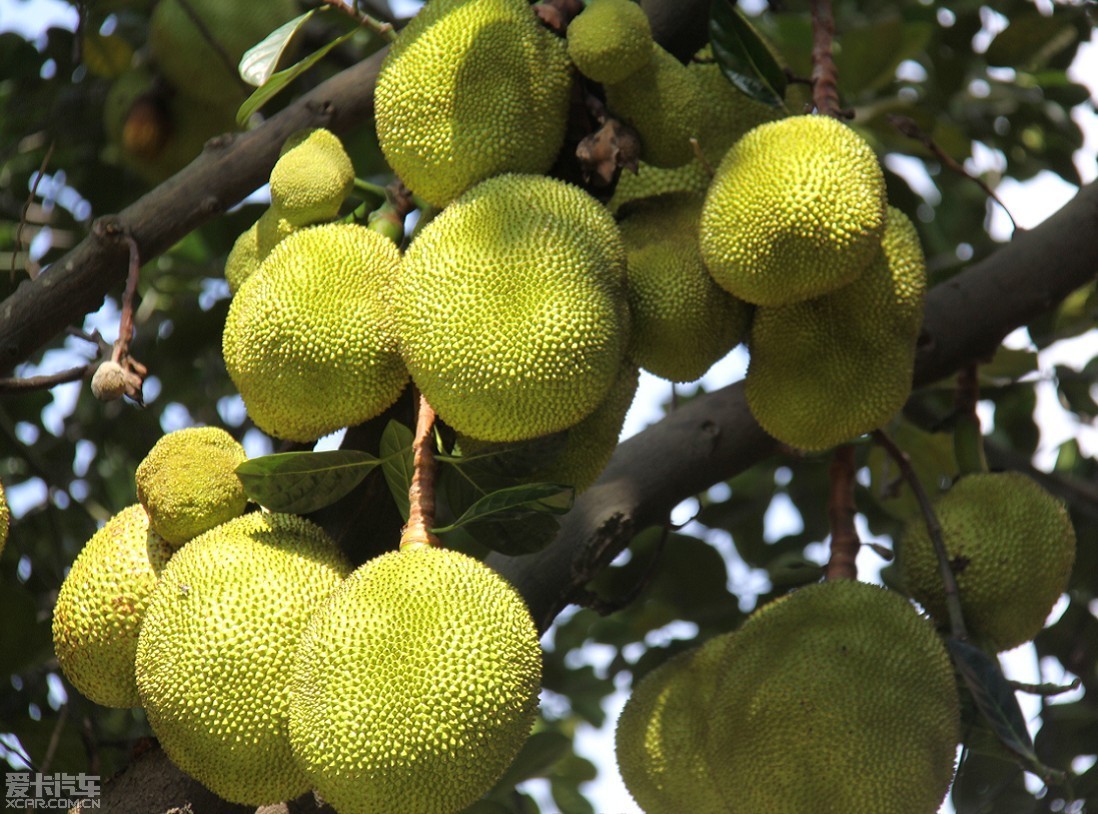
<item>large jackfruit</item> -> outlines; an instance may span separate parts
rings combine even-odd
[[[674,381],[685,382],[696,380],[740,342],[748,323],[751,308],[716,285],[703,265],[698,244],[698,225],[704,197],[695,195],[666,195],[633,204],[619,224],[628,257],[628,295],[632,318],[629,357],[648,372]]]
[[[402,260],[396,245],[378,233],[354,224],[325,224],[295,231],[279,243],[239,288],[232,301],[224,329],[223,350],[227,371],[243,397],[248,413],[259,428],[279,438],[305,442],[376,416],[396,401],[408,378],[401,360],[388,298]]]
[[[725,796],[732,814],[780,811],[784,814],[935,814],[951,783],[960,731],[959,706],[954,673],[945,648],[931,624],[902,596],[873,585],[842,579],[803,588],[756,611],[728,641],[709,712],[708,761],[712,780]]]
[[[453,551],[424,547],[392,552],[373,559],[354,572],[309,623],[295,656],[289,733],[295,753],[317,791],[342,814],[444,814],[461,811],[488,790],[509,765],[528,736],[537,710],[541,668],[538,634],[522,599],[504,579],[479,561]]]
[[[567,35],[568,54],[579,71],[593,81],[603,83],[621,82],[648,63],[653,40],[648,19],[640,5],[630,0],[591,0],[580,14],[570,22],[566,31]]]
[[[883,174],[872,148],[852,128],[825,115],[802,115],[760,125],[739,139],[722,159],[710,186],[701,221],[701,249],[706,266],[718,284],[739,298],[758,305],[782,305],[820,296],[855,281],[878,252],[886,220],[886,195]]]
[[[166,754],[178,767],[226,800],[253,805],[274,803],[301,795],[310,783],[293,758],[287,732],[290,697],[290,660],[308,618],[351,570],[338,548],[319,527],[292,515],[257,512],[238,517],[190,541],[174,555],[154,589],[139,638],[136,656],[137,686],[151,726]]]
[[[172,556],[173,547],[149,527],[149,518],[141,505],[134,504],[115,515],[88,541],[73,564],[59,591],[53,614],[52,631],[55,655],[65,676],[79,692],[95,703],[110,707],[137,707],[140,701],[134,674],[134,662],[139,633],[159,574]]]
[[[460,432],[485,441],[514,441],[553,433],[578,423],[601,402],[619,372],[628,336],[624,281],[625,256],[617,226],[605,208],[581,189],[543,176],[505,175],[482,182],[453,203],[419,233],[407,251],[393,299],[402,354],[414,381],[442,418]]]
[[[247,500],[243,485],[234,470],[247,459],[243,447],[224,430],[213,427],[193,427],[172,432],[159,439],[137,468],[135,477],[138,499],[148,513],[152,528],[174,546],[179,546],[201,533],[242,514],[246,508]]]
[[[339,138],[323,127],[299,132],[290,137],[283,146],[280,157],[272,169],[270,176],[270,188],[272,207],[293,226],[299,227],[331,219],[337,215],[344,199],[351,190],[354,182],[354,167]]]
[[[706,760],[712,696],[718,682],[729,635],[713,637],[701,646],[675,656],[646,675],[635,687],[618,720],[615,735],[615,745],[619,771],[630,794],[647,814],[727,814],[726,798],[734,795],[721,792],[711,778]]]
[[[1056,601],[1066,589],[1074,561],[1076,540],[1070,517],[1061,502],[1028,476],[1015,472],[971,474],[961,478],[934,505],[944,544],[957,584],[963,616],[970,636],[998,651],[1011,649],[1036,637]],[[948,624],[948,613],[937,559],[925,524],[921,519],[909,521],[897,547],[897,564],[903,586],[939,623]]]
[[[903,213],[892,208],[879,255],[853,284],[823,297],[779,307],[759,307],[754,314],[748,342],[751,356],[745,383],[745,395],[752,414],[769,434],[786,444],[806,450],[823,450],[884,425],[903,405],[911,391],[916,339],[921,325],[926,279],[925,261],[915,228]]]
[[[443,206],[480,180],[505,172],[542,173],[550,168],[563,141],[572,77],[565,44],[540,24],[526,0],[433,0],[403,29],[380,70],[376,91],[376,126],[380,145],[388,163],[413,192],[435,206]]]

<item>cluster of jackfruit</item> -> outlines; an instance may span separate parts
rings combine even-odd
[[[938,810],[953,777],[956,748],[960,738],[960,709],[954,674],[944,646],[929,621],[899,594],[850,579],[803,587],[759,609],[736,631],[716,637],[654,669],[636,686],[619,719],[616,739],[619,768],[629,791],[648,814],[688,811],[711,814],[783,811],[789,814],[845,814],[853,811],[886,814],[932,814]]]

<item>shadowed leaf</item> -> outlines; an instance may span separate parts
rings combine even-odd
[[[236,471],[242,482],[248,497],[271,511],[299,514],[308,513],[332,504],[347,494],[364,479],[371,469],[381,463],[376,457],[358,450],[333,450],[318,452],[295,452],[274,454],[251,459],[239,465]]]

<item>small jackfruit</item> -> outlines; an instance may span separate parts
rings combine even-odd
[[[1002,652],[1034,639],[1058,598],[1066,589],[1075,556],[1076,539],[1071,520],[1063,504],[1031,478],[1018,472],[970,474],[961,478],[934,504],[948,558],[957,583],[963,617],[971,637]],[[937,559],[925,523],[916,518],[907,525],[897,548],[897,565],[903,586],[935,619],[948,624],[948,613]]]
[[[296,133],[287,140],[270,175],[270,190],[272,207],[291,224],[298,227],[332,219],[337,215],[344,199],[351,190],[354,182],[354,169],[351,161],[338,137],[322,127]]]
[[[617,83],[644,67],[648,61],[653,40],[648,19],[640,5],[630,0],[591,0],[580,14],[571,21],[566,29],[568,54],[578,70],[592,81],[603,83]]]
[[[592,412],[606,394],[619,371],[627,341],[627,310],[624,285],[624,251],[616,224],[603,206],[579,188],[544,176],[506,175],[487,180],[468,191],[419,232],[406,254],[393,299],[403,357],[416,384],[441,417],[457,431],[485,441],[513,441],[545,435],[570,427]]]
[[[661,167],[677,167],[688,163],[695,157],[690,139],[697,137],[705,105],[694,75],[671,54],[651,41],[648,63],[619,82],[604,85],[609,111],[637,130],[642,142],[641,158],[647,163]]]
[[[276,437],[308,442],[345,426],[357,424],[381,413],[397,399],[408,378],[400,357],[388,298],[402,260],[396,245],[378,233],[355,224],[325,224],[295,231],[279,243],[239,288],[230,305],[223,336],[223,350],[227,371],[243,398],[249,414],[259,428]]]
[[[879,587],[848,579],[807,586],[756,611],[728,641],[709,711],[708,765],[713,782],[724,794],[732,811],[795,814],[935,814],[950,785],[960,730],[959,702],[953,670],[944,646],[932,626],[904,597]]]
[[[134,663],[140,629],[159,575],[173,553],[173,547],[149,527],[148,515],[140,504],[134,504],[115,515],[89,540],[75,560],[59,591],[53,614],[52,631],[55,655],[64,675],[77,690],[91,701],[104,706],[124,708],[140,706]]]
[[[541,25],[526,0],[433,0],[402,30],[380,70],[376,90],[376,124],[380,146],[391,167],[411,190],[436,207],[444,206],[468,188],[490,176],[506,172],[541,173],[549,169],[563,141],[572,79],[565,43]]]
[[[647,674],[635,687],[618,720],[615,733],[615,751],[622,780],[638,805],[648,814],[727,814],[729,794],[723,794],[713,782],[705,759],[710,721],[710,707],[729,636],[721,635],[711,639],[701,646],[677,655]]]
[[[891,208],[880,252],[855,283],[823,297],[778,307],[759,307],[755,312],[749,335],[750,362],[745,382],[745,394],[750,411],[769,434],[788,445],[807,450],[823,450],[884,425],[904,404],[911,392],[916,339],[921,326],[926,277],[925,262],[916,229],[902,212]]]
[[[135,665],[138,690],[150,724],[168,757],[182,770],[226,800],[253,805],[276,803],[308,791],[309,781],[293,759],[287,733],[291,658],[309,616],[352,570],[337,547],[319,527],[297,516],[256,512],[232,520],[192,540],[175,554],[153,591],[138,643]]]
[[[254,273],[276,244],[299,228],[282,216],[281,211],[269,206],[257,220],[257,221],[237,238],[226,259],[224,274],[231,294],[235,295],[244,281]]]
[[[620,217],[624,214],[624,207],[631,202],[670,193],[692,193],[704,196],[711,180],[711,176],[700,160],[695,159],[686,164],[672,168],[658,167],[641,162],[636,173],[621,171],[613,196],[607,205],[611,212]]]
[[[541,670],[538,634],[522,598],[501,576],[479,561],[454,551],[423,547],[391,552],[369,561],[354,572],[313,617],[299,645],[293,665],[289,734],[295,754],[317,792],[343,814],[444,814],[461,811],[488,790],[510,764],[529,735],[537,709]]]
[[[703,265],[698,244],[698,225],[704,197],[680,194],[660,196],[633,204],[619,224],[628,259],[628,296],[632,317],[629,357],[646,371],[673,381],[687,382],[696,380],[741,341],[750,317],[750,307],[717,286]]]
[[[883,174],[872,148],[852,128],[828,116],[802,115],[762,124],[739,139],[723,157],[709,190],[701,221],[701,249],[706,266],[718,284],[737,297],[755,304],[777,306],[820,296],[854,282],[878,252],[886,220],[886,195]]]
[[[248,502],[243,485],[235,471],[237,466],[246,460],[245,448],[224,430],[214,427],[192,427],[172,432],[160,438],[136,469],[137,497],[149,515],[151,527],[175,547],[206,531],[243,513]]]

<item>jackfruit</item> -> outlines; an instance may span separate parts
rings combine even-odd
[[[11,514],[7,502],[3,484],[0,484],[0,555],[2,555],[8,538]]]
[[[569,57],[582,74],[595,82],[606,83],[617,83],[644,67],[648,61],[653,40],[648,19],[641,7],[631,0],[591,0],[583,11],[570,22],[566,30]]]
[[[538,634],[523,600],[505,580],[483,563],[454,551],[417,546],[381,555],[356,570],[311,619],[293,661],[289,734],[295,753],[318,793],[342,814],[397,812],[404,814],[444,814],[461,811],[488,790],[512,761],[529,735],[537,709],[541,670]]]
[[[340,140],[328,130],[320,128],[297,132],[284,144],[280,157],[270,173],[270,190],[272,207],[291,224],[298,227],[332,219],[337,215],[344,199],[352,189],[354,180],[354,168]]]
[[[290,692],[289,662],[309,616],[352,570],[337,547],[320,528],[297,516],[256,512],[233,519],[192,540],[175,554],[153,591],[136,651],[136,683],[150,724],[167,756],[182,770],[226,800],[255,806],[297,797],[309,789],[309,781],[293,759],[287,733]]]
[[[705,104],[694,76],[683,64],[657,44],[651,42],[648,63],[620,82],[605,84],[607,106],[612,113],[638,131],[642,144],[641,158],[647,163],[662,167],[677,167],[692,161],[694,153],[690,139],[697,137]]]
[[[248,504],[244,488],[235,470],[247,457],[243,447],[224,430],[214,427],[193,427],[172,432],[160,438],[136,469],[137,498],[148,514],[152,528],[172,545],[178,547],[195,536],[242,514]]]
[[[474,184],[490,176],[506,172],[539,173],[549,170],[563,142],[572,78],[565,43],[541,25],[526,0],[433,0],[402,30],[380,69],[375,96],[376,124],[380,147],[392,168],[412,191],[437,208],[445,205]]]
[[[288,220],[274,207],[269,207],[256,222],[256,252],[260,263],[268,256],[275,246],[291,234],[298,230],[297,226]]]
[[[711,180],[711,176],[702,163],[696,158],[692,161],[679,167],[667,168],[654,166],[641,161],[636,173],[621,171],[613,196],[606,206],[616,215],[621,216],[625,213],[624,207],[631,202],[670,193],[692,193],[705,195]]]
[[[650,373],[677,382],[695,381],[741,341],[749,320],[751,308],[716,285],[703,265],[698,244],[698,226],[703,200],[702,196],[680,194],[662,196],[634,204],[619,224],[628,259],[628,297],[632,318],[629,357]]]
[[[733,795],[722,793],[713,783],[705,758],[710,720],[709,710],[729,636],[721,635],[711,639],[701,646],[677,655],[647,674],[635,687],[618,720],[615,735],[615,748],[620,774],[632,797],[647,814],[726,814],[729,809],[725,800]]]
[[[53,614],[52,631],[55,655],[64,675],[77,690],[91,701],[104,706],[126,708],[140,705],[134,665],[139,633],[159,574],[173,555],[173,547],[149,527],[148,515],[140,504],[134,504],[115,515],[89,540],[75,560],[59,591]]]
[[[577,187],[543,176],[505,175],[484,181],[463,195],[420,231],[407,251],[393,299],[403,357],[416,384],[441,417],[457,431],[485,441],[513,441],[549,434],[577,424],[601,402],[619,372],[627,340],[627,310],[624,285],[624,251],[616,224],[603,206]]]
[[[959,703],[953,670],[944,646],[931,625],[905,598],[879,587],[848,579],[810,585],[756,611],[728,641],[709,712],[708,764],[712,781],[725,795],[731,811],[795,814],[935,814],[950,785],[960,733]]]
[[[261,255],[258,243],[259,219],[246,230],[238,236],[226,259],[224,274],[230,293],[234,295],[244,281],[255,272],[265,255]]]
[[[396,245],[379,234],[355,224],[325,224],[296,231],[279,243],[240,287],[230,305],[223,336],[223,350],[227,371],[243,398],[249,414],[259,428],[276,437],[308,442],[345,426],[357,424],[381,413],[397,399],[408,378],[399,354],[388,298],[402,260]]]
[[[718,284],[737,297],[755,304],[777,306],[821,296],[853,282],[877,255],[886,221],[886,195],[883,174],[872,148],[852,128],[828,116],[802,115],[762,124],[739,139],[725,155],[710,186],[701,220],[701,250],[706,266]]]
[[[902,212],[891,208],[881,251],[860,278],[847,287],[820,298],[778,307],[759,307],[754,314],[749,337],[750,360],[744,388],[748,406],[764,430],[785,444],[807,450],[823,450],[884,425],[904,404],[911,391],[916,339],[921,325],[926,278],[925,264],[916,229]]]
[[[964,620],[972,638],[999,651],[1008,650],[1035,638],[1057,600],[1066,589],[1075,557],[1076,540],[1071,520],[1063,504],[1031,478],[1018,472],[972,474],[963,477],[934,503],[946,550],[956,580]],[[909,592],[939,623],[948,624],[948,614],[938,563],[925,523],[915,518],[908,523],[896,549],[900,580]]]

